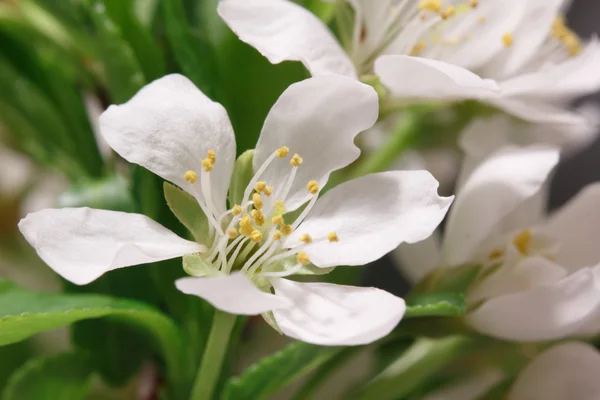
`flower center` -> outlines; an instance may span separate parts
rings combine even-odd
[[[207,252],[199,255],[207,263],[223,273],[228,273],[237,268],[251,277],[256,275],[270,277],[291,275],[310,263],[308,255],[302,250],[311,243],[326,241],[334,243],[339,241],[337,232],[330,232],[327,237],[313,239],[307,231],[300,236],[300,244],[288,249],[284,245],[285,238],[297,229],[315,204],[320,191],[317,180],[310,180],[305,187],[312,196],[297,217],[287,212],[285,201],[289,194],[297,174],[297,169],[301,167],[304,161],[298,153],[289,158],[288,167],[283,165],[278,168],[289,168],[289,172],[281,187],[275,187],[261,179],[268,167],[287,158],[290,152],[289,147],[283,146],[272,153],[258,169],[246,188],[244,194],[242,204],[234,205],[224,213],[218,214],[210,196],[210,174],[217,161],[216,153],[210,149],[207,157],[202,162],[202,169],[200,177],[200,190],[203,195],[199,205],[207,216],[211,224],[210,234],[212,238],[212,244]],[[197,173],[190,170],[185,173],[184,177],[187,182],[194,185],[197,181]]]

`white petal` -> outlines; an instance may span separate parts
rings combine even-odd
[[[327,27],[314,15],[302,7],[286,0],[222,0],[218,7],[218,13],[240,39],[254,47],[266,57],[270,62],[276,64],[286,60],[301,61],[313,76],[325,74],[339,74],[356,79],[356,73],[351,61]]]
[[[600,261],[600,183],[595,183],[587,186],[574,198],[549,218],[545,231],[557,239],[560,245],[557,262],[571,270],[575,270],[582,267],[594,265]]]
[[[370,343],[387,335],[399,322],[403,316],[406,308],[404,300],[380,289],[345,286],[325,283],[299,283],[284,279],[279,279],[272,281],[277,296],[285,297],[294,303],[293,307],[274,310],[274,316],[282,332],[288,336],[305,342],[322,345],[360,345]]]
[[[128,161],[141,165],[165,179],[175,183],[198,198],[203,198],[200,188],[201,159],[207,158],[208,149],[216,151],[216,163],[211,173],[212,199],[217,211],[221,212],[225,211],[225,200],[235,157],[235,140],[230,122],[225,109],[219,104],[212,101],[196,88],[192,82],[180,75],[168,75],[151,83],[138,92],[133,98],[123,105],[109,107],[100,118],[101,133],[112,148]],[[195,186],[185,181],[184,176],[187,170],[195,171],[198,176],[198,182]]]
[[[98,278],[106,272],[114,269],[169,259],[192,253],[206,251],[205,246],[182,239],[159,224],[144,215],[85,208],[65,208],[63,209],[48,209],[30,214],[19,223],[19,229],[43,260],[56,272],[66,279],[78,285],[86,284]]]
[[[342,184],[332,189],[319,199],[306,219],[287,239],[283,246],[292,247],[300,243],[300,235],[307,232],[313,239],[313,243],[306,246],[305,251],[313,264],[323,268],[342,265],[363,265],[378,259],[397,247],[401,242],[414,243],[429,237],[444,217],[452,201],[453,197],[440,197],[437,193],[438,183],[428,171],[390,171],[365,176]],[[333,231],[337,233],[339,241],[331,243],[327,240],[328,234]]]
[[[276,159],[260,179],[276,187],[273,198],[277,198],[277,191],[283,187],[292,168],[289,163],[289,157],[296,152],[304,159],[303,164],[299,167],[289,195],[285,199],[288,210],[294,210],[312,196],[305,187],[310,180],[317,180],[320,187],[324,186],[331,172],[346,166],[358,158],[360,151],[354,144],[354,139],[360,132],[373,126],[378,116],[378,98],[372,87],[341,76],[332,75],[311,78],[292,85],[284,92],[269,112],[256,147],[253,163],[255,170],[279,147],[288,145],[291,155],[283,159]]]
[[[522,341],[534,341],[559,339],[573,334],[596,318],[600,309],[600,265],[593,268],[584,268],[556,283],[540,285],[526,291],[500,296],[489,300],[467,316],[467,322],[480,332],[502,339]]]
[[[494,369],[490,368],[479,371],[474,375],[445,386],[431,394],[426,395],[422,400],[480,400],[484,398],[483,396],[504,380],[505,374],[499,369]]]
[[[375,62],[375,72],[379,77],[381,81],[390,91],[393,97],[404,100],[426,99],[435,100],[448,100],[481,99],[494,96],[499,89],[497,85],[493,80],[483,79],[469,71],[455,65],[435,60],[401,55],[386,55],[378,58]]]
[[[525,201],[540,190],[558,161],[558,150],[546,147],[532,146],[519,149],[507,148],[496,152],[476,169],[462,187],[450,212],[444,240],[443,259],[447,265],[457,265],[471,261],[482,242],[489,238],[501,221]]]
[[[415,243],[403,243],[392,252],[392,255],[396,261],[398,268],[405,278],[414,283],[418,282],[440,265],[441,255],[441,246],[439,232],[435,230],[432,235],[422,241]]]
[[[511,75],[520,69],[527,61],[536,56],[539,52],[539,47],[547,38],[550,32],[553,22],[558,15],[560,6],[563,0],[529,0],[521,2],[521,12],[523,17],[518,27],[503,27],[501,31],[496,32],[495,38],[501,37],[504,33],[511,33],[515,39],[510,47],[503,47],[501,52],[483,68],[482,76],[491,76],[502,77]],[[515,7],[505,4],[505,1],[496,1],[494,2],[512,15]],[[496,43],[501,44],[501,40],[496,40]]]
[[[510,114],[528,122],[543,124],[581,125],[586,123],[585,117],[576,111],[572,111],[563,106],[555,105],[537,98],[533,98],[502,96],[497,97],[499,98],[485,100],[486,102]]]
[[[530,98],[537,98],[541,101],[548,101],[554,99],[567,101],[575,97],[593,93],[600,88],[600,73],[597,67],[600,62],[600,44],[597,39],[592,39],[580,55],[568,59],[564,62],[559,64],[546,66],[532,73],[517,76],[502,83],[501,87],[503,96],[526,96]]]
[[[232,314],[241,315],[257,315],[265,312],[292,305],[290,301],[282,297],[261,291],[252,283],[248,279],[243,273],[235,272],[229,275],[208,277],[188,277],[179,279],[175,282],[177,289],[186,294],[197,296],[207,301],[218,309]]]
[[[554,400],[597,400],[600,393],[600,381],[597,374],[600,369],[600,355],[597,349],[590,344],[579,342],[568,342],[555,345],[538,356],[519,374],[507,398],[509,400],[529,400],[533,399]]]

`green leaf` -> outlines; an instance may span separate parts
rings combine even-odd
[[[58,197],[57,202],[58,207],[89,207],[108,210],[130,212],[134,212],[134,206],[133,199],[130,193],[128,181],[119,175],[113,175],[99,180],[91,181],[81,182],[72,186]]]
[[[165,61],[161,50],[154,41],[150,31],[146,29],[136,15],[135,4],[131,1],[115,0],[102,0],[102,4],[106,7],[107,12],[115,23],[119,26],[122,36],[129,44],[139,64],[145,75],[146,81],[151,81],[165,75]]]
[[[18,287],[7,281],[0,281],[0,345],[5,345],[21,341],[38,333],[68,325],[78,321],[102,317],[138,328],[149,334],[156,349],[162,353],[172,377],[181,376],[181,359],[183,350],[180,331],[173,321],[155,309],[143,303],[97,295],[51,294],[32,292]]]
[[[18,370],[14,372],[3,392],[2,400],[43,400],[47,399],[64,400],[84,400],[89,390],[92,371],[88,358],[81,354],[64,354],[52,357],[46,357],[34,359],[28,362]]]
[[[203,91],[208,97],[215,98],[215,80],[217,73],[213,50],[209,42],[190,28],[181,0],[165,0],[163,3],[163,16],[165,29],[167,38],[172,51],[183,73]]]
[[[243,196],[246,189],[254,174],[252,163],[253,160],[254,150],[248,150],[239,156],[235,163],[229,189],[228,197],[231,207],[235,204],[241,205],[244,200]]]
[[[163,185],[164,196],[170,209],[177,218],[192,234],[196,241],[202,243],[208,238],[208,219],[200,207],[197,200],[192,196],[186,192],[172,184],[165,181]]]
[[[104,74],[110,92],[112,96],[112,101],[116,103],[123,103],[130,99],[146,82],[139,63],[130,44],[123,38],[122,33],[118,25],[112,20],[103,4],[98,0],[92,0],[85,6],[94,27],[96,39],[94,43],[97,48],[105,69]]]
[[[458,266],[437,268],[428,275],[412,289],[411,294],[415,295],[434,292],[465,292],[480,274],[482,269],[482,265],[472,264],[468,264]]]
[[[308,373],[325,362],[344,348],[338,347],[326,347],[313,345],[301,342],[295,342],[280,351],[261,360],[246,370],[241,376],[230,379],[225,388],[224,399],[231,400],[257,400],[264,399],[281,389],[296,379]]]
[[[456,317],[464,315],[465,311],[465,306],[464,295],[461,293],[431,293],[415,296],[409,296],[406,300],[407,308],[404,318],[427,317],[437,316],[450,317]]]

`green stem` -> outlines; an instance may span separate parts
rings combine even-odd
[[[193,400],[208,400],[212,399],[213,393],[219,377],[230,339],[230,336],[236,320],[236,316],[217,310],[214,315],[213,322],[198,374],[197,374],[190,399]]]
[[[359,400],[366,400],[370,399],[389,400],[403,398],[446,365],[456,357],[469,348],[470,340],[462,336],[453,336],[438,340],[420,338],[398,359],[372,380],[354,399]]]
[[[398,157],[401,153],[411,147],[419,133],[423,133],[422,130],[427,116],[431,108],[426,107],[425,110],[418,109],[408,110],[405,113],[400,119],[393,133],[382,147],[375,152],[365,158],[354,170],[350,172],[350,179],[354,179],[369,174],[387,170]]]

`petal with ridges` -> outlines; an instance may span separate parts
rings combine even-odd
[[[332,189],[319,199],[307,217],[284,243],[287,248],[300,244],[300,236],[305,233],[310,234],[314,241],[303,249],[309,256],[312,263],[322,268],[343,265],[363,265],[378,259],[397,247],[401,242],[414,243],[429,237],[444,217],[452,201],[453,197],[440,197],[437,193],[438,183],[428,171],[389,171],[365,176],[342,184]],[[328,234],[333,231],[337,233],[339,241],[331,243],[327,240]]]
[[[210,100],[188,79],[182,75],[172,74],[159,79],[142,88],[133,98],[123,105],[109,107],[100,118],[101,133],[112,148],[128,161],[142,166],[162,177],[176,184],[199,199],[203,198],[200,188],[200,176],[202,168],[202,159],[206,158],[208,150],[214,150],[216,154],[216,162],[211,173],[211,191],[212,201],[219,213],[225,210],[225,200],[235,158],[235,139],[229,119],[225,110],[221,105]],[[184,176],[187,170],[196,171],[198,182],[195,186],[185,181]]]
[[[295,306],[282,309],[278,309],[273,312],[278,325],[283,333],[290,337],[310,343],[322,345],[358,345],[367,344],[385,336],[397,325],[403,316],[406,308],[404,300],[380,289],[345,286],[325,283],[301,283],[283,279],[277,279],[272,282],[276,295],[290,300]]]
[[[114,269],[169,259],[192,253],[206,251],[205,246],[182,239],[151,219],[143,215],[85,208],[66,208],[62,209],[48,209],[30,214],[19,223],[19,229],[43,260],[56,272],[66,279],[78,285],[87,284],[109,271]]]

